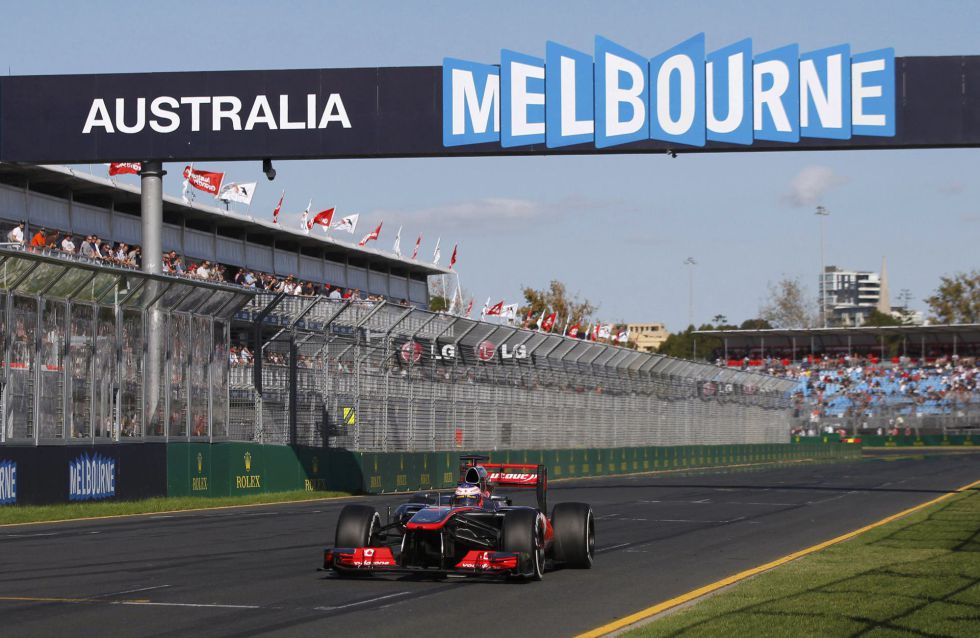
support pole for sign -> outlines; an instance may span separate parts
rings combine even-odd
[[[141,207],[142,229],[142,272],[153,274],[159,274],[162,269],[162,213],[163,203],[162,178],[167,172],[163,170],[161,161],[154,160],[142,162],[141,171]]]
[[[147,350],[146,357],[143,426],[148,427],[154,415],[160,415],[160,424],[153,423],[155,431],[145,432],[146,435],[169,435],[168,414],[159,407],[164,398],[161,394],[161,374],[165,353],[165,308],[161,307],[156,289],[164,284],[151,280],[147,282],[150,294],[147,298],[157,300],[149,310],[147,318]],[[160,274],[162,270],[162,207],[163,202],[162,179],[165,174],[160,161],[143,161],[141,167],[142,271],[149,274]]]

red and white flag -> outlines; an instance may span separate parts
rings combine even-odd
[[[415,244],[415,245],[411,259],[416,260],[419,251],[422,238],[422,234],[420,233]]]
[[[468,305],[465,313],[465,317],[468,318],[470,317],[474,302],[474,298],[471,298]]]
[[[553,329],[557,316],[557,312],[553,312],[544,319],[541,325],[541,329],[544,331],[549,332]]]
[[[364,236],[358,244],[361,247],[365,246],[368,242],[373,240],[377,240],[380,234],[383,223],[382,221],[373,231]]]
[[[600,323],[598,327],[597,334],[598,338],[603,339],[610,340],[612,336],[612,324],[602,324]]]
[[[215,197],[218,194],[224,177],[224,173],[196,170],[189,165],[184,168],[183,176],[191,186],[197,189],[208,193]]]
[[[281,211],[282,206],[284,197],[284,190],[283,190],[279,201],[273,212],[273,223],[278,225],[278,217]]]
[[[489,308],[486,313],[487,316],[496,315],[498,316],[502,314],[503,309],[504,305],[504,301],[502,299],[501,301]]]
[[[577,338],[580,327],[578,323],[575,324],[569,329],[566,335],[572,338]]]
[[[629,330],[620,331],[616,337],[616,341],[620,343],[627,343],[629,338]]]
[[[457,260],[457,245],[454,245],[454,247],[450,260],[449,269],[452,270]]]
[[[312,229],[314,225],[320,225],[326,233],[332,224],[335,208],[330,208],[316,214],[309,223],[309,228]]]
[[[109,176],[113,176],[121,174],[133,174],[137,175],[140,174],[141,168],[141,163],[137,162],[133,163],[110,163],[109,165],[108,172]]]

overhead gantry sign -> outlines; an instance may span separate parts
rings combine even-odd
[[[590,54],[548,41],[543,59],[504,49],[499,65],[446,58],[442,67],[414,67],[0,77],[0,160],[39,163],[80,163],[153,160],[161,161],[621,153],[963,147],[980,145],[980,56],[896,58],[891,48],[854,53],[846,43],[802,54],[796,44],[757,54],[749,39],[707,53],[703,33],[649,58],[599,36]]]

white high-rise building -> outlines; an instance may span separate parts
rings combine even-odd
[[[844,270],[835,266],[826,266],[819,286],[822,302],[821,306],[827,314],[830,324],[841,326],[861,326],[872,311],[878,308],[880,302],[888,303],[886,299],[882,299],[882,277],[878,272]]]

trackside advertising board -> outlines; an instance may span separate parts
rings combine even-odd
[[[597,35],[590,51],[545,41],[538,52],[501,51],[499,60],[470,61],[446,56],[441,67],[407,67],[0,77],[0,160],[40,163],[85,163],[155,159],[176,161],[326,158],[625,153],[980,146],[980,56],[897,57],[887,45],[866,52],[838,42],[812,51],[790,44],[771,50],[757,50],[750,38],[710,48],[704,33],[676,41],[629,47]]]

